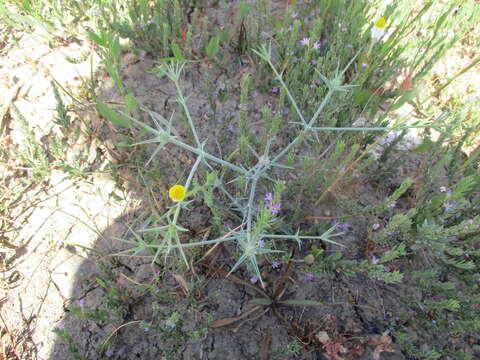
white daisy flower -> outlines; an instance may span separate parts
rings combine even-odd
[[[375,23],[371,31],[371,37],[377,41],[380,41],[386,33],[385,24],[386,26],[386,20],[384,17],[380,17]]]

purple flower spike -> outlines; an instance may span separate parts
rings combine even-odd
[[[272,269],[280,269],[281,267],[281,263],[277,261],[276,261],[271,265],[272,267]]]
[[[307,279],[305,280],[313,280],[315,277],[316,276],[312,273],[308,273],[305,278]]]
[[[300,42],[301,45],[305,46],[309,44],[310,42],[310,38],[303,38]]]

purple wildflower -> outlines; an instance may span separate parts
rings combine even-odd
[[[317,60],[311,60],[311,64],[314,65],[316,65],[318,63]]]
[[[258,247],[262,248],[265,247],[265,241],[262,239],[258,241]]]
[[[304,19],[304,23],[308,23],[309,21],[308,17],[305,17]]]
[[[309,44],[310,42],[310,38],[303,38],[300,42],[300,44],[305,46]]]
[[[154,17],[150,17],[149,21],[153,24],[157,24],[157,22],[155,18]]]
[[[278,30],[278,33],[281,34],[285,31],[284,28],[282,28]]]
[[[449,212],[450,211],[455,208],[456,204],[456,202],[452,201],[447,201],[442,204],[443,208],[444,206],[445,211]]]
[[[372,229],[374,230],[378,230],[380,228],[380,224],[379,223],[375,223],[372,225]]]
[[[270,204],[270,208],[272,212],[273,215],[277,215],[279,213],[281,205],[281,203],[275,204],[271,203],[273,204]]]
[[[392,209],[394,209],[396,207],[397,203],[396,201],[393,201],[390,205],[389,207]]]
[[[312,273],[308,273],[305,278],[307,279],[305,280],[313,280],[315,277],[316,276]]]
[[[62,322],[58,323],[55,327],[56,329],[60,329],[60,330],[65,328],[65,324]]]
[[[296,18],[298,15],[298,13],[297,12],[293,12],[291,15],[292,18]]]
[[[256,275],[254,275],[250,278],[250,282],[253,284],[255,284],[259,279],[260,278]]]
[[[371,264],[373,264],[373,265],[378,263],[379,261],[379,259],[377,257],[373,256],[371,258]]]
[[[139,54],[139,61],[142,62],[145,60],[146,52],[144,49],[140,49]]]
[[[85,299],[79,299],[81,300],[77,300],[75,303],[76,305],[81,307],[85,305]]]
[[[317,41],[315,41],[312,46],[315,50],[319,50],[321,46],[321,44]]]
[[[283,112],[284,115],[288,115],[289,113],[289,108],[285,108]]]
[[[338,222],[335,220],[333,223],[334,226],[337,231],[349,231],[351,228],[351,223],[347,222],[344,223]]]
[[[298,63],[299,61],[300,60],[296,57],[293,57],[292,61],[295,63]]]
[[[273,197],[272,193],[270,192],[266,194],[264,198],[264,201],[271,201]]]
[[[278,88],[277,87],[273,87],[271,90],[271,92],[276,94],[277,92],[278,94]]]
[[[321,85],[321,81],[317,79],[315,82],[316,85],[319,86]]]
[[[362,67],[366,68],[368,65],[367,63],[362,63]]]
[[[281,263],[277,261],[276,261],[271,265],[272,267],[272,269],[280,269],[281,265]]]
[[[141,29],[144,29],[146,25],[147,24],[143,21],[141,21],[139,25]]]
[[[253,99],[254,99],[260,95],[258,91],[254,91],[251,96]]]
[[[110,349],[109,349],[105,352],[105,356],[109,358],[112,356],[113,356],[113,351]]]
[[[313,17],[317,15],[320,11],[320,9],[318,8],[313,9],[310,13],[310,16]]]

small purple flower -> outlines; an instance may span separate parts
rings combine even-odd
[[[333,223],[334,226],[337,231],[349,231],[351,228],[351,223],[347,222],[344,223],[338,222],[335,220]]]
[[[143,21],[141,21],[139,25],[141,29],[144,29],[146,25],[147,24]]]
[[[145,60],[146,52],[144,49],[140,49],[139,52],[139,61],[142,62]]]
[[[264,245],[266,245],[264,240],[262,239],[258,241],[258,247],[262,248],[266,246]]]
[[[58,323],[55,327],[56,329],[60,329],[61,330],[65,328],[65,324],[62,322]]]
[[[277,215],[279,213],[281,205],[281,203],[277,203],[279,204],[270,204],[270,208],[272,212],[273,215]]]
[[[396,207],[397,203],[396,201],[393,201],[390,205],[389,207],[392,209],[394,209]]]
[[[281,267],[281,263],[277,261],[276,261],[271,265],[272,267],[272,269],[280,269]]]
[[[284,28],[282,28],[278,30],[278,33],[281,34],[285,31]]]
[[[298,13],[297,12],[293,12],[291,15],[292,18],[296,18],[298,15]]]
[[[255,284],[259,279],[260,278],[256,275],[254,275],[250,278],[250,282],[253,284]]]
[[[379,229],[380,228],[380,224],[378,223],[374,223],[372,226],[372,228],[374,231]]]
[[[319,8],[317,8],[313,9],[310,13],[310,16],[313,17],[319,14],[320,10]]]
[[[273,87],[271,90],[271,92],[276,94],[277,92],[278,94],[278,88],[277,87]]]
[[[270,192],[266,194],[263,200],[266,201],[271,201],[273,197],[272,193]]]
[[[76,305],[81,307],[85,305],[85,299],[79,299],[81,300],[77,300],[75,303]]]
[[[305,278],[307,279],[305,280],[313,280],[315,277],[316,276],[312,273],[308,273]]]
[[[157,24],[157,22],[155,18],[154,17],[150,17],[149,21],[153,24]]]
[[[305,17],[304,19],[304,23],[308,23],[309,21],[308,17]]]
[[[300,42],[301,45],[305,46],[309,44],[310,42],[310,38],[303,38]]]
[[[367,63],[362,63],[362,67],[366,68],[368,65]]]
[[[441,205],[444,207],[445,211],[449,212],[450,211],[455,208],[456,204],[456,202],[452,201],[448,201],[446,202],[445,202]]]
[[[319,50],[321,48],[321,44],[317,41],[315,41],[312,46],[315,50]]]
[[[105,356],[109,358],[113,356],[113,351],[110,349],[109,349],[105,352]]]
[[[251,95],[252,98],[254,99],[260,95],[258,91],[254,91]]]
[[[316,65],[318,63],[317,60],[311,60],[311,64],[314,65]]]
[[[289,108],[285,108],[283,112],[284,115],[288,115],[289,113]]]
[[[373,256],[371,258],[371,264],[373,264],[373,265],[378,263],[379,261],[379,259],[377,257]]]
[[[293,57],[292,61],[295,63],[298,63],[299,61],[300,60],[296,57]]]
[[[316,80],[315,83],[318,87],[319,86],[321,85],[321,81],[320,80]]]

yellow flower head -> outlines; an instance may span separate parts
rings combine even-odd
[[[169,194],[170,198],[174,201],[179,201],[183,199],[185,197],[186,193],[185,187],[181,185],[177,184],[176,184],[169,189]]]
[[[385,17],[381,16],[383,17],[381,17],[376,21],[374,25],[375,25],[375,27],[383,29],[384,27],[385,29],[386,21]]]

